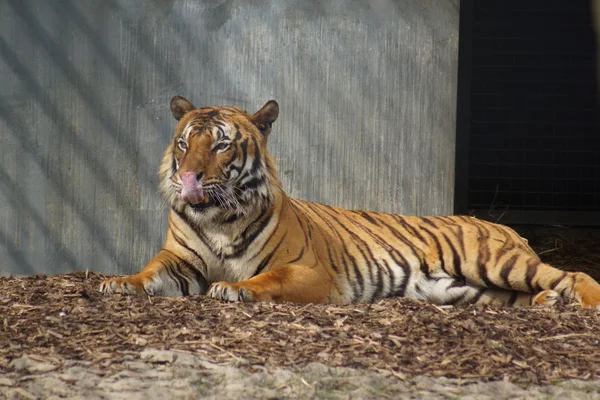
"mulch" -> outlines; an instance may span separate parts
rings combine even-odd
[[[37,359],[61,365],[67,359],[88,361],[97,374],[111,374],[123,368],[123,361],[136,359],[144,348],[175,349],[203,356],[215,363],[240,366],[251,370],[260,366],[275,367],[296,367],[312,362],[377,371],[389,371],[400,379],[423,375],[485,380],[507,380],[523,384],[543,384],[571,378],[600,379],[600,312],[567,305],[548,308],[505,308],[482,306],[440,307],[409,299],[387,299],[375,304],[358,304],[346,306],[255,303],[225,303],[198,296],[170,299],[100,294],[96,289],[104,275],[79,272],[60,276],[0,277],[0,375],[9,371],[10,361],[25,354]],[[542,255],[547,262],[549,255],[561,253],[555,249]]]

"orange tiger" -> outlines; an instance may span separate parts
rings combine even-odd
[[[141,272],[131,276],[108,279],[100,285],[101,292],[173,296],[205,294],[212,298],[233,301],[260,301],[345,304],[355,302],[373,302],[389,296],[406,296],[442,305],[481,303],[513,306],[518,305],[554,304],[560,301],[578,302],[584,307],[600,307],[600,284],[584,273],[564,272],[542,262],[522,237],[508,227],[465,216],[421,217],[363,211],[355,211],[289,198],[284,192],[277,176],[275,163],[267,148],[268,137],[280,111],[277,102],[270,100],[254,115],[235,107],[207,107],[198,109],[183,97],[175,96],[171,102],[171,113],[178,121],[173,139],[166,149],[160,168],[160,190],[170,206],[167,236],[163,247]]]

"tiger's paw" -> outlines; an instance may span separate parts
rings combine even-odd
[[[113,294],[118,293],[132,295],[140,294],[144,293],[153,294],[149,287],[142,282],[143,281],[132,276],[127,277],[123,277],[111,278],[106,280],[102,282],[98,288],[100,292],[108,294]]]
[[[242,286],[238,284],[234,284],[226,282],[218,282],[211,285],[207,294],[208,297],[219,300],[249,302],[257,300],[256,297],[257,297],[255,292]]]
[[[584,273],[575,273],[576,278],[575,291],[576,291],[575,298],[579,299],[580,303],[583,308],[594,308],[600,310],[600,284],[588,275]]]
[[[557,304],[562,304],[562,298],[559,293],[553,290],[545,290],[538,293],[532,297],[531,304],[534,306],[538,305],[547,306],[553,306]]]

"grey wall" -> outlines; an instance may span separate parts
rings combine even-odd
[[[156,170],[174,125],[167,105],[174,94],[186,96],[198,106],[230,104],[254,111],[272,97],[280,102],[281,112],[269,145],[278,160],[284,186],[292,196],[346,207],[419,214],[452,213],[458,28],[458,0],[383,0],[379,1],[245,0],[211,1],[173,0],[0,0],[0,274],[55,273],[89,269],[123,273],[136,272],[160,248],[166,229],[166,209],[157,192]]]

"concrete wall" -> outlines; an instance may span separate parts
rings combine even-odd
[[[230,104],[254,111],[271,98],[278,100],[282,110],[271,137],[270,149],[277,157],[284,186],[292,196],[347,207],[418,214],[452,213],[458,28],[458,0],[385,0],[375,1],[257,0],[197,1],[187,0],[2,0],[0,10],[0,274],[55,273],[89,269],[125,274],[138,270],[160,248],[166,229],[166,209],[157,192],[156,169],[174,126],[168,105],[173,94],[184,95],[198,106]]]

